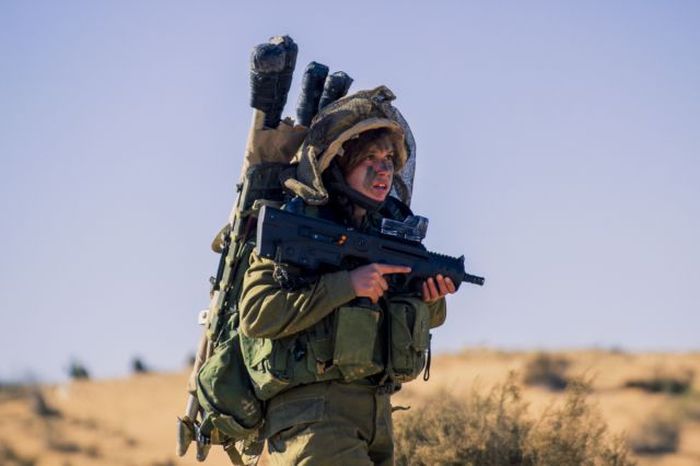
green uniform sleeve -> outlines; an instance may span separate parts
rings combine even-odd
[[[427,304],[429,309],[430,315],[430,327],[433,328],[440,326],[445,322],[446,318],[446,300],[444,297],[436,301]]]
[[[250,265],[243,279],[243,287],[239,303],[241,315],[241,330],[244,335],[254,338],[281,338],[294,334],[311,326],[318,322],[338,307],[354,299],[355,295],[348,271],[340,271],[321,275],[316,282],[302,289],[290,291],[281,288],[273,277],[274,265],[273,261],[259,257],[254,251],[250,256]]]

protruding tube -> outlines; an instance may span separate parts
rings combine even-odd
[[[319,111],[332,102],[333,102],[346,95],[353,81],[351,77],[344,72],[340,71],[332,74],[326,78],[323,92],[318,107]]]
[[[251,94],[251,106],[265,113],[265,127],[276,128],[279,123],[291,84],[293,72],[295,67],[298,50],[297,44],[288,36],[272,37],[269,42],[254,47],[251,53],[251,68],[250,72]]]
[[[302,87],[297,106],[297,123],[306,127],[310,126],[311,121],[318,111],[320,99],[324,89],[324,83],[330,69],[325,65],[312,61],[306,68],[302,81]]]

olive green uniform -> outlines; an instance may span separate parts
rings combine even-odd
[[[377,377],[366,377],[348,383],[340,379],[303,384],[286,389],[268,400],[264,431],[273,464],[286,465],[393,465],[393,446],[390,397],[394,384],[380,384]],[[321,324],[334,310],[356,298],[348,271],[343,270],[324,274],[308,286],[293,290],[283,289],[273,275],[275,267],[274,262],[260,257],[253,253],[250,257],[250,265],[244,278],[242,295],[239,304],[241,312],[241,331],[248,337],[274,340],[287,338]],[[445,299],[428,304],[431,328],[443,323],[446,313]]]
[[[444,298],[426,305],[419,297],[385,294],[376,306],[370,307],[357,303],[348,270],[362,264],[348,265],[346,271],[319,270],[314,277],[304,277],[304,271],[259,257],[251,253],[237,307],[240,312],[241,352],[257,398],[267,404],[263,431],[273,463],[281,465],[393,465],[393,445],[390,396],[400,385],[417,377],[425,367],[430,341],[429,329],[442,324],[447,316]],[[398,110],[391,105],[394,95],[388,88],[381,86],[372,90],[359,92],[328,105],[316,116],[302,145],[295,156],[295,176],[284,181],[285,187],[305,201],[304,214],[345,222],[347,212],[339,218],[340,211],[332,207],[333,201],[321,177],[336,156],[343,157],[343,144],[364,131],[385,127],[395,140],[396,169],[392,183],[402,203],[395,217],[391,211],[392,197],[385,201],[382,215],[402,221],[409,210],[415,147],[410,129]],[[359,229],[377,231],[378,216],[368,215]],[[327,215],[319,215],[325,207]]]

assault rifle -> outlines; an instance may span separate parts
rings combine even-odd
[[[258,217],[256,248],[258,255],[280,262],[314,270],[323,265],[334,267],[342,267],[347,261],[352,259],[364,261],[407,266],[411,268],[411,273],[392,276],[389,285],[395,290],[419,291],[424,280],[440,274],[451,279],[457,288],[464,282],[482,286],[486,279],[466,273],[464,255],[458,258],[427,251],[418,241],[398,238],[387,235],[371,235],[325,220],[285,211],[269,206],[263,206]]]

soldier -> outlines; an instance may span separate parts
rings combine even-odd
[[[390,396],[405,382],[413,379],[424,369],[429,341],[429,329],[442,324],[446,316],[445,295],[455,292],[455,284],[448,278],[438,275],[425,281],[420,296],[404,296],[391,290],[391,275],[409,273],[408,267],[386,264],[348,264],[344,270],[305,270],[259,257],[253,252],[250,256],[239,303],[244,360],[260,398],[267,400],[264,431],[273,465],[393,465],[393,446]],[[404,131],[388,103],[394,98],[388,89],[382,87],[349,96],[327,107],[315,118],[302,149],[298,180],[287,184],[306,196],[297,197],[287,205],[286,209],[326,219],[370,233],[376,232],[382,217],[403,221],[411,212],[407,206],[389,193],[407,159]],[[314,187],[321,198],[326,194],[326,203],[308,202],[310,186]]]

